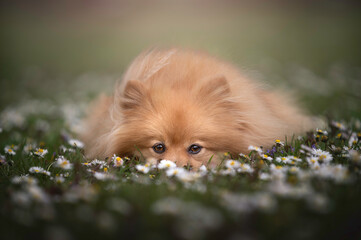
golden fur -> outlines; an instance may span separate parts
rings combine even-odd
[[[94,106],[87,119],[86,130],[81,137],[86,146],[86,155],[90,158],[105,158],[117,154],[122,156],[141,153],[145,158],[154,160],[165,159],[172,160],[180,166],[189,164],[196,168],[206,163],[214,155],[212,162],[216,163],[220,153],[229,152],[235,155],[247,151],[249,145],[269,147],[274,143],[275,139],[283,139],[311,128],[311,121],[289,99],[270,91],[264,90],[261,85],[243,76],[234,66],[202,53],[177,49],[168,50],[154,50],[146,52],[137,57],[126,72],[120,84],[116,85],[113,97],[102,96]],[[195,143],[203,147],[198,154],[190,154],[187,150],[190,145]],[[166,151],[160,155],[151,148],[157,143],[163,143],[166,147]]]

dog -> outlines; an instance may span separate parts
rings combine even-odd
[[[248,152],[249,145],[268,147],[272,146],[275,140],[301,133],[312,128],[312,120],[285,94],[265,89],[262,84],[246,77],[233,65],[202,52],[174,48],[165,50],[150,50],[139,55],[129,67],[120,83],[116,84],[113,96],[101,96],[93,105],[86,119],[85,130],[81,137],[85,144],[85,153],[88,158],[103,158],[110,157],[114,154],[121,156],[137,155],[153,161],[164,159],[172,160],[179,166],[192,166],[195,170],[210,160],[214,164],[219,163],[224,153],[229,153],[233,156]]]

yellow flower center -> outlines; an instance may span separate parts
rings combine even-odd
[[[167,163],[166,166],[168,168],[171,166],[170,163]]]
[[[231,161],[230,165],[232,166],[236,163],[234,161]]]
[[[264,153],[264,158],[267,158],[269,156],[265,154]]]
[[[276,166],[276,169],[282,169],[282,166]]]
[[[116,157],[116,161],[119,161],[117,162],[121,161],[121,158],[120,157]]]
[[[68,161],[64,161],[61,163],[61,167],[62,165],[63,167],[67,165],[68,165]]]
[[[8,152],[13,152],[13,150],[12,149],[8,149]]]
[[[322,155],[318,157],[320,158],[318,159],[322,160],[326,159],[326,156],[324,155]]]
[[[104,172],[108,172],[108,168],[105,167],[104,170]]]
[[[337,136],[337,138],[340,138],[341,137],[341,133],[338,133]]]
[[[317,162],[313,159],[311,159],[311,162],[313,163]]]
[[[40,149],[42,148],[38,149],[38,152],[43,153],[44,151],[44,149]]]
[[[38,173],[40,171],[37,169],[33,171],[37,172],[35,173]]]
[[[284,161],[287,159],[284,157],[282,157],[281,160]]]

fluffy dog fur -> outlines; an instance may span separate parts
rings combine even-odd
[[[114,95],[110,97],[102,96],[93,107],[88,116],[85,131],[82,138],[86,146],[86,155],[90,158],[105,158],[117,154],[122,156],[142,153],[145,158],[154,160],[165,159],[172,160],[180,166],[189,164],[196,168],[206,163],[214,155],[212,162],[217,163],[220,153],[229,152],[235,155],[248,152],[248,145],[269,147],[278,139],[305,131],[311,127],[311,121],[294,105],[290,99],[262,88],[260,84],[245,77],[232,65],[202,53],[177,49],[169,50],[154,50],[146,52],[137,57],[128,69],[121,82],[116,86]],[[164,143],[166,150],[163,154],[156,153],[152,147],[158,143]],[[198,154],[189,153],[189,146],[193,144],[197,144],[202,147]]]

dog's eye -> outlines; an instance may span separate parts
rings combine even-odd
[[[156,144],[152,147],[155,152],[159,154],[160,154],[164,153],[166,149],[165,145],[161,143],[158,143]]]
[[[201,151],[202,147],[196,144],[191,144],[193,145],[189,146],[188,151],[190,154],[197,154]]]

